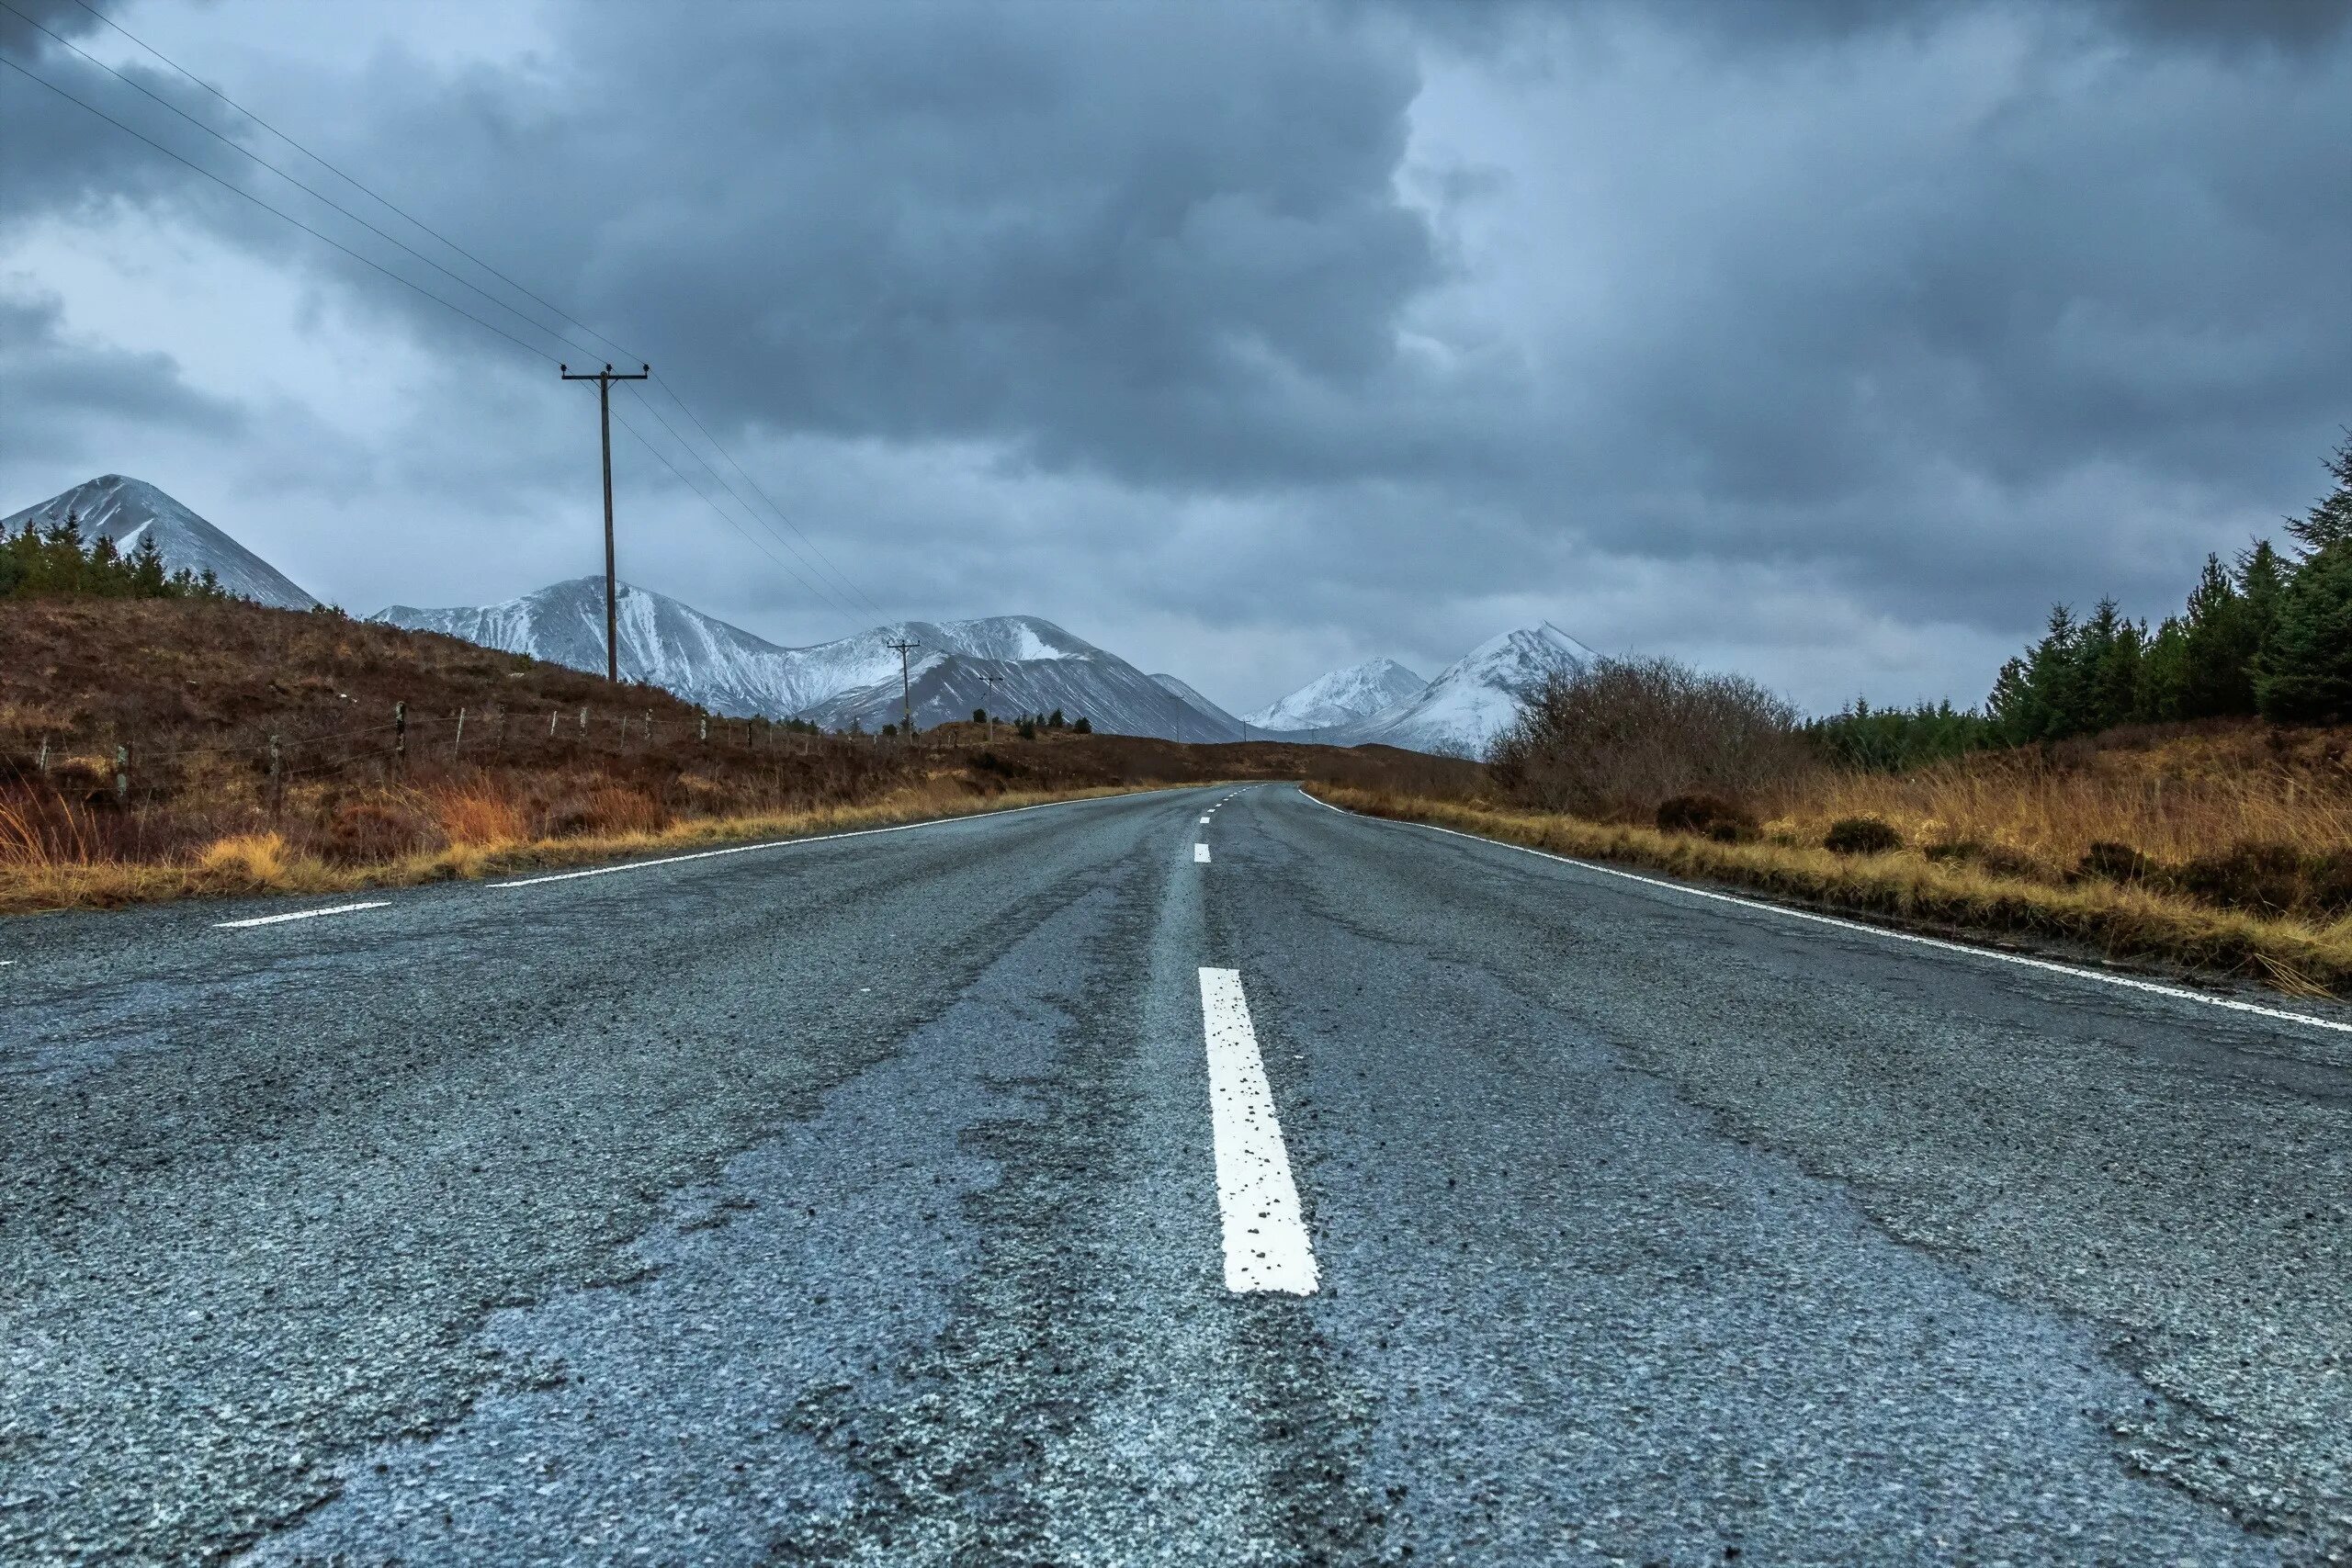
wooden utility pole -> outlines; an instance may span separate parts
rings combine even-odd
[[[563,380],[595,381],[599,388],[603,468],[605,573],[605,620],[607,637],[608,680],[617,684],[616,599],[609,398],[610,385],[616,381],[642,380],[650,378],[650,365],[641,366],[640,373],[616,374],[607,363],[601,371],[591,374],[569,373],[568,365],[560,365],[560,375]]]
[[[988,684],[990,694],[989,704],[985,710],[987,720],[987,741],[992,747],[993,739],[993,705],[996,690],[1006,678],[1001,673],[983,673],[978,677]]]
[[[911,651],[922,646],[908,640],[902,640],[885,645],[900,652],[902,668],[902,709],[901,730],[903,735],[910,737],[913,732],[910,716],[910,678],[909,671],[909,659]]]

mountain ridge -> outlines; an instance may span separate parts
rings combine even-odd
[[[138,548],[143,537],[153,536],[167,572],[186,570],[200,577],[209,570],[227,593],[281,608],[311,609],[320,602],[254,552],[158,487],[118,473],[107,472],[0,520],[0,531],[17,533],[29,522],[43,527],[74,514],[85,540],[106,537],[126,557]]]
[[[1273,731],[1306,731],[1355,723],[1408,699],[1426,688],[1427,682],[1396,660],[1380,657],[1328,671],[1274,702],[1241,716],[1255,729]]]

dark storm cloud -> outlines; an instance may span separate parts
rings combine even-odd
[[[424,138],[414,159],[441,172],[430,200],[466,231],[492,226],[585,240],[564,287],[626,340],[662,344],[668,366],[743,418],[841,434],[997,440],[1053,464],[1092,464],[1170,483],[1306,465],[1343,472],[1353,443],[1304,418],[1320,397],[1337,412],[1395,376],[1395,318],[1442,274],[1433,237],[1392,189],[1418,79],[1407,49],[1317,9],[1252,6],[1147,9],[1054,4],[967,8],[803,5],[710,10],[682,28],[675,13],[632,6],[567,12],[575,75],[535,92],[511,83],[378,81],[369,93],[385,140]]]
[[[249,166],[198,127],[233,136],[232,118],[199,89],[151,65],[133,62],[105,69],[89,59],[107,40],[100,18],[73,0],[7,0],[0,9],[0,53],[16,66],[0,65],[0,224],[51,211],[95,209],[120,199],[175,202],[191,194],[209,203],[217,188],[137,138],[144,135],[243,186]]]

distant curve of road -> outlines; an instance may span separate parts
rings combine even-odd
[[[1283,784],[1155,793],[788,846],[335,900],[205,904],[0,922],[0,1560],[13,1563],[2352,1562],[2352,1038],[2340,1008],[2245,1011],[1820,922],[1325,807]]]

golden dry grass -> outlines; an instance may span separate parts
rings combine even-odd
[[[1730,843],[1648,829],[1358,788],[1314,784],[1311,792],[1335,805],[1373,815],[1434,824],[1576,857],[1637,864],[1684,877],[1741,885],[1768,894],[1938,928],[2033,934],[2088,946],[2118,958],[2153,959],[2253,978],[2295,995],[2328,994],[2352,984],[2352,917],[2327,923],[2220,909],[2141,886],[2090,880],[2064,884],[2000,875],[1964,863],[1930,861],[1915,847],[1878,856],[1842,856],[1804,844],[1770,841]],[[2019,842],[2058,854],[2093,824],[2075,818],[2088,797],[2056,788],[2026,805],[1914,784],[1910,794],[1886,788],[1907,781],[1854,780],[1854,793],[1831,796],[1810,807],[1824,818],[1868,801],[1892,819],[1919,828],[1932,820],[1953,831],[2016,833]],[[2218,818],[2200,807],[2198,831],[2218,831]]]
[[[2340,733],[2275,734],[2253,728],[2165,738],[2159,745],[2084,748],[2052,761],[2030,751],[1983,755],[1897,775],[1823,772],[1808,775],[1762,803],[1769,832],[1816,843],[1830,821],[1868,815],[1894,825],[1914,845],[1963,840],[2004,847],[2060,874],[2075,868],[2094,842],[2121,842],[2167,864],[2225,853],[2243,842],[2287,844],[2308,854],[2352,848],[2352,750]]]
[[[1011,793],[978,798],[960,788],[923,784],[866,802],[806,810],[689,819],[659,828],[526,840],[498,837],[509,822],[481,797],[456,794],[436,799],[448,846],[379,863],[343,865],[295,852],[275,832],[235,834],[218,839],[185,859],[164,863],[70,857],[47,852],[23,830],[12,838],[5,807],[0,807],[0,913],[112,907],[209,895],[334,892],[487,876],[541,868],[569,866],[722,843],[804,837],[854,829],[984,814],[1018,807],[1133,793],[1138,786]]]

